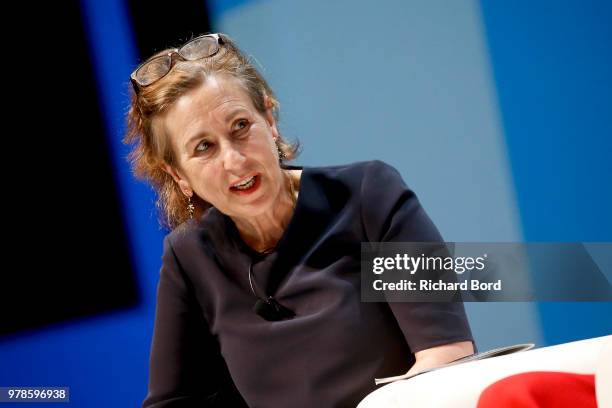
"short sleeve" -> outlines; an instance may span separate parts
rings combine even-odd
[[[168,237],[166,237],[158,286],[156,312],[153,336],[151,347],[148,393],[142,405],[143,408],[209,407],[246,406],[234,385],[220,352],[217,340],[208,330],[208,326],[193,291],[180,267]]]
[[[443,242],[439,232],[420,204],[414,192],[408,188],[395,168],[380,161],[374,161],[369,163],[364,175],[361,192],[362,196],[362,218],[365,232],[370,242]],[[462,302],[389,302],[390,307],[413,353],[433,347],[461,341],[473,341],[473,339]]]

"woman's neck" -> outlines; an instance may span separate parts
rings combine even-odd
[[[289,170],[285,172],[291,179],[293,193],[289,188],[289,180],[282,188],[277,202],[272,211],[249,219],[233,219],[234,222],[242,238],[248,246],[259,252],[264,252],[275,247],[282,236],[292,217],[294,210],[300,183],[301,170]]]

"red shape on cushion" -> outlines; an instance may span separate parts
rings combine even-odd
[[[597,408],[595,391],[594,374],[578,374],[562,372],[528,372],[510,376],[491,384],[482,392],[478,401],[477,408],[546,408],[550,407],[559,408]]]

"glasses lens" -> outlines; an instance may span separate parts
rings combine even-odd
[[[149,61],[139,68],[135,75],[136,81],[142,86],[146,86],[158,80],[164,76],[168,73],[171,67],[171,57],[166,55],[155,58]]]
[[[217,39],[213,37],[209,36],[203,36],[194,39],[185,44],[178,52],[184,59],[189,60],[194,60],[211,56],[215,54],[219,50]]]

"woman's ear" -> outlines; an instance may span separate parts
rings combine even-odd
[[[271,109],[273,108],[273,104],[272,100],[268,95],[264,93],[264,105],[266,109]]]
[[[171,176],[177,183],[182,179],[177,171],[170,165],[166,163],[162,163],[161,166],[162,170]]]
[[[163,171],[170,175],[179,186],[179,187],[185,196],[190,197],[193,195],[193,191],[188,181],[183,178],[177,170],[173,167],[166,163],[163,163],[161,166]]]
[[[279,133],[277,127],[276,120],[273,113],[274,105],[270,97],[264,94],[264,105],[266,109],[265,113],[265,117],[266,121],[272,130],[273,136],[275,140],[279,138]]]

